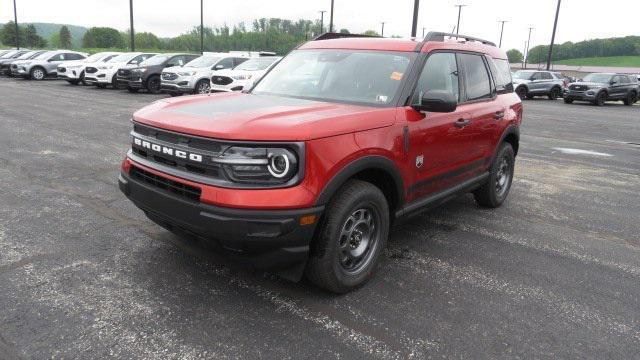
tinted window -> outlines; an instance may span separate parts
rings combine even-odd
[[[439,90],[448,92],[454,95],[458,101],[460,101],[458,68],[455,54],[451,53],[434,53],[428,58],[421,74],[419,80],[414,97],[414,103],[421,99],[426,91],[435,90]]]
[[[182,55],[178,55],[180,56],[176,56],[170,59],[167,64],[167,67],[176,66],[181,66],[185,64],[185,57]]]
[[[490,66],[491,71],[494,75],[494,79],[496,84],[497,92],[500,94],[509,93],[514,91],[513,86],[511,74],[510,67],[508,60],[487,58]]]
[[[249,59],[247,58],[234,58],[234,67],[239,65],[243,63]]]
[[[215,67],[219,69],[230,69],[234,67],[233,60],[233,58],[226,58],[224,59],[223,59],[216,64]],[[222,67],[219,66],[222,65]]]
[[[63,53],[59,54],[58,54],[50,58],[51,61],[61,61],[65,59],[65,57]]]
[[[546,73],[542,73],[542,79],[547,80],[551,80],[553,79],[552,74],[544,72]]]
[[[466,100],[470,101],[487,98],[491,98],[491,84],[488,72],[482,57],[478,55],[460,54],[460,58],[462,62],[462,66],[465,76]]]
[[[629,78],[625,75],[621,75],[620,78],[622,83],[626,83],[624,84],[630,83],[630,82]]]

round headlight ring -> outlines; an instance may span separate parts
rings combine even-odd
[[[279,153],[275,154],[271,153],[269,155],[269,160],[267,168],[269,172],[273,177],[278,178],[282,178],[286,176],[289,172],[291,168],[291,163],[287,154],[285,153]]]

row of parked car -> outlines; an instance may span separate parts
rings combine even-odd
[[[626,105],[631,106],[639,100],[640,90],[640,75],[631,75],[611,73],[596,73],[590,74],[577,81],[558,72],[531,70],[520,70],[512,74],[515,91],[521,99],[531,99],[537,96],[547,96],[551,101],[562,97],[565,103],[570,104],[576,101],[586,101],[598,106],[602,106],[608,101],[621,101]]]
[[[34,80],[42,80],[49,77],[63,79],[74,85],[82,84],[100,87],[126,88],[130,92],[146,91],[151,93],[166,92],[172,95],[191,94],[199,94],[217,91],[239,91],[251,85],[281,59],[273,53],[263,52],[246,52],[206,53],[199,55],[184,53],[102,52],[90,55],[80,52],[65,50],[0,50],[0,74]]]

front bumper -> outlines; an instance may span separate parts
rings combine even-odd
[[[173,93],[177,93],[181,94],[188,93],[193,93],[194,91],[194,87],[190,86],[188,82],[177,83],[167,82],[163,80],[161,83],[161,90],[166,92]]]
[[[311,240],[314,234],[317,222],[324,208],[320,207],[291,210],[253,210],[229,208],[211,205],[183,198],[130,175],[126,170],[119,175],[119,188],[138,208],[142,209],[151,220],[165,228],[175,232],[193,235],[215,246],[228,257],[259,269],[284,269],[303,262],[307,259]],[[315,214],[316,221],[307,225],[300,225],[301,217]]]
[[[596,97],[598,93],[598,90],[593,90],[581,91],[566,89],[564,92],[563,97],[566,99],[574,100],[591,101],[595,101]]]
[[[125,77],[117,76],[116,80],[118,88],[123,88],[142,89],[144,88],[144,84],[142,78],[137,76]]]
[[[78,67],[79,68],[65,68],[65,72],[57,71],[57,77],[58,79],[71,80],[78,80],[82,71],[82,68]]]
[[[213,83],[211,85],[211,91],[214,92],[223,92],[238,91],[242,91],[244,87],[248,82],[248,80],[237,80],[233,79],[231,83],[224,85],[217,84]]]

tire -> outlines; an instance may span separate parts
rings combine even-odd
[[[79,84],[79,80],[67,80],[68,83],[72,85],[77,85]]]
[[[632,106],[637,100],[637,95],[634,91],[630,92],[629,93],[625,99],[623,101],[626,106]]]
[[[527,93],[526,97],[529,101],[530,100],[534,98],[534,95],[528,94]]]
[[[80,74],[78,83],[82,84],[82,85],[86,86],[87,84],[84,79],[85,77],[85,73],[83,70]]]
[[[111,85],[113,89],[118,89],[117,78],[118,77],[114,74],[111,81]]]
[[[41,67],[33,67],[35,68],[31,69],[29,78],[33,80],[39,81],[42,80],[46,77],[46,71]]]
[[[596,106],[603,106],[605,103],[607,99],[607,93],[603,91],[599,93],[598,93],[594,102],[592,103]]]
[[[307,278],[320,288],[336,293],[346,293],[366,283],[372,276],[387,242],[389,230],[389,208],[384,194],[375,186],[369,183],[358,180],[349,180],[335,195],[327,207],[323,218],[312,242],[310,254],[305,273]]]
[[[107,85],[105,84],[101,84],[100,83],[96,84],[97,87],[101,89],[106,89]]]
[[[127,88],[128,92],[132,93],[136,93],[140,90],[139,89],[128,87]]]
[[[572,104],[574,101],[574,99],[570,98],[564,98],[564,103],[567,104]]]
[[[194,94],[207,94],[209,93],[211,88],[210,81],[207,79],[203,79],[197,82],[194,90]]]
[[[551,100],[557,100],[560,96],[561,98],[561,91],[559,88],[555,87],[551,89],[549,94],[548,95],[548,99]]]
[[[474,191],[473,194],[476,201],[480,206],[488,208],[496,208],[502,205],[509,193],[513,178],[515,161],[515,153],[510,143],[502,143],[492,164],[488,181],[480,188]]]
[[[528,89],[523,86],[516,88],[516,94],[521,98],[519,99],[523,100],[528,97]]]
[[[160,93],[161,85],[160,77],[155,75],[148,78],[146,84],[146,89],[149,93],[154,94]]]

